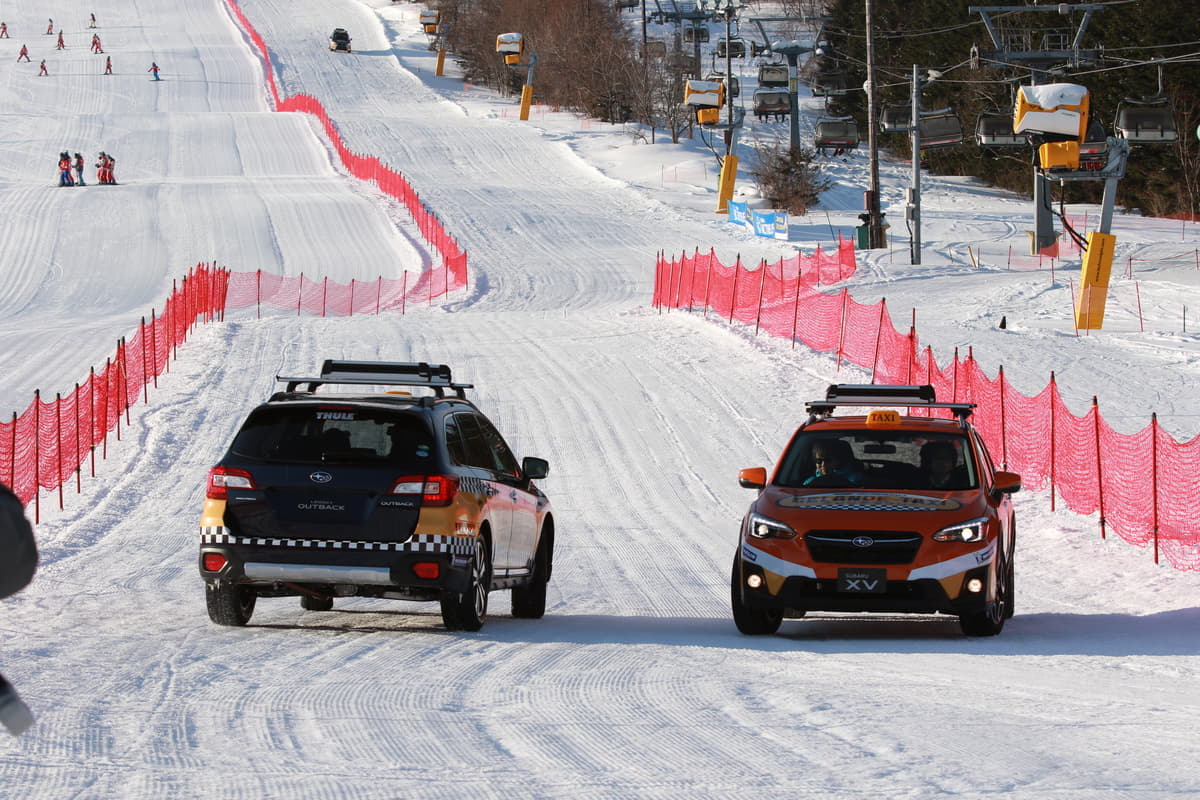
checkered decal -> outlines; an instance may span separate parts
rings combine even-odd
[[[430,534],[416,534],[403,543],[285,538],[241,537],[232,535],[224,526],[201,526],[201,545],[217,545],[224,544],[281,547],[301,549],[415,552],[420,553],[441,553],[468,556],[474,553],[474,540],[466,537],[454,537]]]

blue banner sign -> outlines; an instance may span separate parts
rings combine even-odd
[[[742,225],[750,229],[759,236],[784,240],[788,240],[788,215],[784,212],[763,212],[749,209],[746,202],[729,201],[727,205],[729,222]]]

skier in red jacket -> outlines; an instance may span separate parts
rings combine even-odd
[[[22,59],[27,62],[31,61],[28,54],[27,46],[23,44],[20,49],[17,61],[21,61]]]
[[[60,154],[59,164],[60,176],[60,186],[73,186],[74,182],[71,173],[72,166],[70,154],[65,151]]]

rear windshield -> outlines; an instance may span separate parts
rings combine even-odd
[[[784,487],[832,488],[863,488],[954,491],[978,487],[978,477],[968,437],[954,434],[934,434],[900,431],[861,430],[857,431],[809,431],[798,434],[781,460],[775,483]]]
[[[237,457],[273,462],[363,464],[395,467],[415,472],[427,471],[433,460],[433,438],[423,418],[415,414],[399,413],[331,404],[317,406],[267,407],[258,409],[252,413],[234,440],[230,452]]]

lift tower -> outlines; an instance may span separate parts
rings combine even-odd
[[[980,53],[981,59],[1030,68],[1032,85],[1045,84],[1052,69],[1063,67],[1077,68],[1094,65],[1099,59],[1099,51],[1082,49],[1082,41],[1092,16],[1104,8],[1105,4],[1087,4],[1071,5],[1060,3],[1046,6],[970,6],[968,12],[979,13],[995,49]],[[1055,243],[1058,237],[1054,230],[1049,179],[1035,167],[1033,171],[1033,192],[1035,228],[1031,235],[1031,252],[1035,254]],[[1064,16],[1074,12],[1083,12],[1076,28],[1048,25],[1035,28],[1016,24],[1012,20],[1026,20],[1025,14],[1051,12]],[[993,20],[992,14],[1002,14],[1004,22]]]

